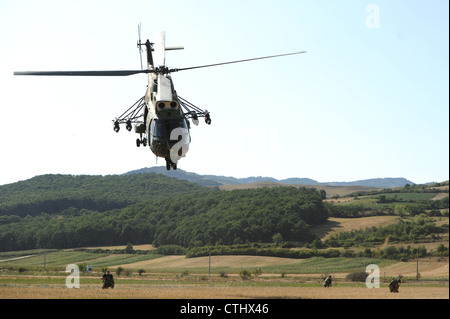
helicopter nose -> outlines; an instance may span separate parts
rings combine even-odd
[[[153,139],[151,146],[152,151],[158,156],[161,157],[168,157],[170,153],[170,148],[167,142],[159,140]]]

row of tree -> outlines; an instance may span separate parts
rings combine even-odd
[[[385,200],[374,205],[360,204],[355,200],[356,204],[336,205],[331,202],[326,202],[325,204],[330,217],[350,218],[354,218],[372,216],[395,215],[400,216],[404,215],[415,216],[425,213],[430,215],[441,216],[441,215],[448,216],[449,200],[448,196],[439,200],[432,200],[416,202],[407,202],[409,203],[389,201]],[[446,210],[446,213],[441,214],[438,210]]]
[[[241,255],[264,256],[287,258],[295,258],[302,259],[314,257],[333,258],[343,257],[347,258],[362,257],[373,258],[390,259],[406,261],[418,257],[422,258],[428,256],[449,257],[449,248],[442,244],[434,251],[428,251],[425,246],[413,248],[411,246],[401,247],[390,246],[383,249],[379,249],[373,250],[369,248],[359,251],[355,251],[351,249],[340,250],[336,249],[320,249],[322,250],[312,249],[296,250],[278,247],[258,247],[241,245],[223,246],[214,246],[196,247],[186,250],[186,256],[189,258],[212,255]]]
[[[315,248],[338,247],[372,246],[385,244],[387,240],[390,243],[408,243],[431,242],[441,240],[440,234],[448,233],[448,225],[438,226],[434,223],[432,219],[423,214],[414,217],[412,220],[404,220],[399,218],[396,223],[380,227],[373,227],[356,230],[345,231],[330,235],[324,242],[317,239],[312,242],[311,246]]]

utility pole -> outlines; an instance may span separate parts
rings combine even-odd
[[[417,253],[417,257],[416,270],[417,274],[416,272],[416,280],[419,280],[419,261],[418,250]]]
[[[211,274],[211,252],[209,252],[209,278]]]

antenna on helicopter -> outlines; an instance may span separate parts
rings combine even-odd
[[[142,50],[141,45],[142,47],[141,38],[141,23],[139,23],[138,28],[138,37],[137,48],[138,46],[140,56],[141,70],[143,69],[142,60]]]

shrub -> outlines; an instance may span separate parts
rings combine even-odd
[[[135,251],[131,243],[127,243],[125,250],[126,255],[127,254],[131,254],[135,253]]]
[[[346,279],[355,282],[365,282],[368,275],[366,272],[362,271],[357,271],[355,272],[349,273],[346,277]]]
[[[257,277],[261,275],[262,273],[262,272],[261,268],[254,270],[253,273],[255,277]]]
[[[444,257],[444,256],[448,257],[449,255],[449,248],[444,246],[445,245],[441,244],[436,248],[436,254],[439,256]]]
[[[251,272],[247,270],[241,270],[239,273],[240,277],[244,280],[249,280],[251,277]]]
[[[23,272],[27,271],[27,269],[23,267],[19,267],[18,269],[19,273],[23,273]]]
[[[188,270],[184,270],[181,274],[181,277],[189,276],[189,271]]]
[[[398,254],[398,250],[397,248],[393,246],[390,246],[384,249],[382,254],[382,258],[390,259],[394,259],[396,258]]]
[[[186,249],[181,246],[177,245],[163,245],[159,247],[158,246],[157,253],[163,255],[182,255],[186,254]]]

